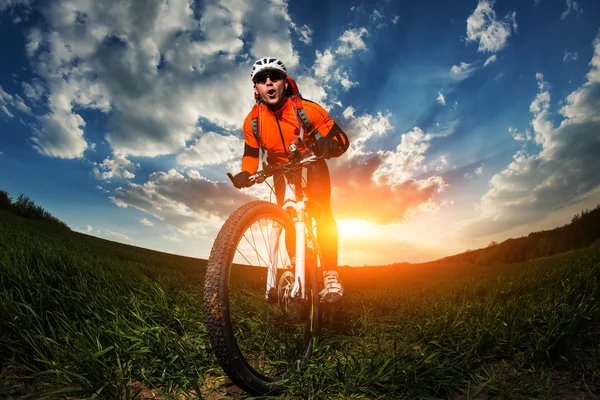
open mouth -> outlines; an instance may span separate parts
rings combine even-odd
[[[276,90],[275,89],[271,89],[267,91],[267,95],[272,98],[275,97],[276,94]]]

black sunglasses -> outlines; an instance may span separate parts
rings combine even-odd
[[[273,82],[277,82],[283,79],[284,78],[284,74],[280,72],[276,71],[270,71],[268,72],[260,73],[256,75],[254,79],[254,83],[265,83],[268,77]]]

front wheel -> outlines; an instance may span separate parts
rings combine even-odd
[[[294,378],[293,370],[302,366],[302,361],[311,356],[314,336],[318,328],[319,304],[315,272],[318,246],[308,243],[306,284],[307,300],[289,299],[285,294],[294,265],[293,261],[295,237],[294,221],[288,214],[275,204],[263,201],[255,201],[242,206],[231,215],[221,229],[212,248],[206,271],[204,302],[205,320],[211,344],[221,366],[233,382],[248,392],[259,395],[276,394],[281,392],[286,381]],[[271,278],[269,286],[273,287],[269,294],[267,288],[269,266],[275,273]]]

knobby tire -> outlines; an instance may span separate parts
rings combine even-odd
[[[316,273],[316,260],[313,267],[307,250],[306,289],[308,296],[306,304],[300,307],[304,328],[291,326],[297,330],[304,329],[304,334],[298,334],[298,355],[282,364],[285,370],[271,374],[258,371],[256,357],[246,354],[246,343],[242,344],[245,336],[255,329],[251,324],[261,324],[260,320],[232,318],[232,308],[248,309],[243,302],[241,307],[236,304],[237,287],[234,282],[252,281],[257,274],[266,272],[266,268],[240,266],[233,258],[242,253],[240,249],[245,244],[249,230],[253,238],[260,237],[251,230],[264,220],[273,224],[280,224],[287,233],[295,234],[294,221],[287,213],[275,204],[263,201],[254,201],[239,208],[229,217],[221,229],[211,250],[207,266],[204,299],[205,320],[212,348],[220,365],[232,381],[247,392],[257,395],[275,395],[282,392],[287,382],[294,379],[294,369],[303,367],[303,361],[311,356],[315,336],[319,326],[319,303]],[[279,313],[277,317],[285,323],[296,315],[286,315],[278,304],[269,305],[257,290],[258,295],[254,297],[247,295],[260,307],[274,313]],[[256,279],[256,288],[265,290],[266,279]],[[238,269],[243,269],[244,279],[233,275],[238,274]],[[242,297],[251,291],[240,291]],[[257,265],[262,262],[261,257],[257,257]],[[318,259],[318,254],[313,254],[314,259]],[[266,333],[265,343],[269,337]],[[243,262],[248,264],[248,258]],[[277,360],[272,361],[277,366]],[[257,347],[252,344],[249,348]]]

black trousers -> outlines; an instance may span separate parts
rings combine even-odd
[[[324,270],[336,270],[338,258],[338,231],[337,224],[332,214],[330,199],[331,197],[331,186],[329,169],[324,159],[320,159],[306,168],[307,172],[306,177],[306,194],[309,199],[307,206],[310,213],[316,220],[317,240],[322,253],[322,266]],[[301,188],[302,178],[302,170],[299,170],[274,176],[274,187],[278,205],[282,206],[284,201],[286,185],[286,180],[295,184],[298,201],[302,196]],[[288,246],[289,250],[295,248]]]

